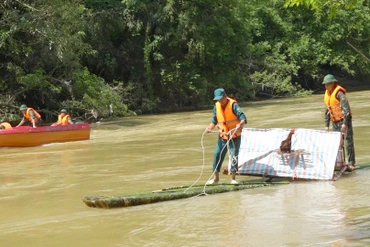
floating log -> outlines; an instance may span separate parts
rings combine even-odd
[[[173,187],[149,192],[130,195],[114,196],[87,196],[83,198],[83,202],[89,207],[104,208],[108,209],[109,208],[126,207],[135,206],[165,201],[176,200],[198,196],[229,192],[230,191],[236,191],[280,184],[288,184],[288,181],[270,182],[250,182],[244,181],[236,185],[227,183],[222,183],[204,186],[205,185],[185,186]]]

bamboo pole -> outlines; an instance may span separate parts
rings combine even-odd
[[[197,185],[192,187],[184,186],[168,188],[151,192],[130,195],[114,196],[87,196],[83,198],[83,202],[89,207],[103,208],[108,209],[108,208],[127,207],[148,204],[165,201],[175,200],[210,194],[223,193],[231,191],[236,191],[261,187],[273,185],[278,184],[288,184],[288,181],[281,181],[279,182],[242,182],[236,185],[234,185],[227,183],[222,183],[213,185],[209,185],[205,187],[204,185]]]

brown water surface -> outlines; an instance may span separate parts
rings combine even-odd
[[[89,208],[82,201],[83,196],[114,195],[150,191],[179,185],[204,184],[211,174],[213,150],[217,137],[215,133],[202,135],[210,120],[211,114],[210,110],[204,111],[125,118],[119,121],[92,125],[91,141],[55,144],[29,148],[0,148],[0,246],[54,246],[82,246],[259,246],[370,246],[369,169],[361,169],[345,175],[337,182],[313,182],[295,181],[287,185],[260,188],[128,208],[106,209]],[[308,128],[323,129],[323,95],[316,95],[308,98],[276,100],[244,104],[243,108],[248,117],[248,127],[267,128]],[[358,165],[370,164],[369,141],[370,127],[368,91],[348,93],[353,113],[356,151]],[[223,174],[222,181],[229,181],[229,177]],[[239,181],[249,177],[238,177]]]

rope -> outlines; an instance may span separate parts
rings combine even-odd
[[[205,162],[205,150],[203,142],[204,138],[204,135],[208,132],[205,130],[202,135],[201,138],[202,155],[202,166],[200,174],[196,181],[185,190],[184,193],[188,191],[191,188],[199,181],[202,176],[204,170]],[[212,132],[214,132],[213,130]]]
[[[201,138],[202,156],[202,166],[201,171],[199,176],[194,183],[187,188],[183,193],[185,193],[195,185],[200,179],[202,177],[205,165],[205,155],[204,140],[204,136],[207,132],[207,130],[205,130],[202,134]],[[229,137],[226,143],[220,152],[220,155],[224,150],[226,147],[228,150],[229,157],[230,157],[230,153],[229,142],[232,141],[232,136],[236,133],[237,129],[232,129],[227,133]],[[195,198],[198,197],[202,195],[208,195],[205,190],[206,190],[207,183],[214,175],[216,171],[216,169],[215,169],[208,179],[206,183],[204,185],[203,192],[191,198]],[[219,166],[219,164],[221,160],[221,155],[220,156],[219,159],[217,163]],[[212,131],[209,133],[220,133],[217,131]]]

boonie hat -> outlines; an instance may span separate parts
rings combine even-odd
[[[214,99],[212,100],[216,101],[219,100],[225,96],[225,90],[223,88],[219,88],[215,90],[214,93]]]
[[[27,106],[24,104],[23,103],[20,107],[20,111],[27,110]]]
[[[331,74],[327,74],[324,78],[323,82],[321,83],[324,84],[328,84],[333,82],[337,82],[336,78]]]

